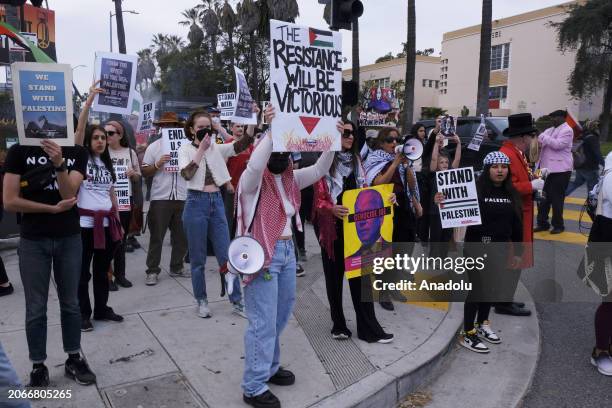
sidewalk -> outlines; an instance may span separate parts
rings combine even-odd
[[[53,389],[72,389],[72,400],[49,400],[33,402],[34,407],[191,407],[245,407],[240,386],[244,363],[243,335],[247,320],[232,314],[228,300],[219,297],[220,283],[216,260],[209,257],[207,265],[207,289],[213,317],[205,320],[196,316],[190,278],[171,278],[168,273],[170,247],[167,242],[163,251],[160,280],[156,286],[148,287],[144,284],[147,235],[138,239],[144,248],[127,255],[127,275],[135,287],[111,292],[109,305],[125,317],[124,323],[94,322],[95,331],[81,334],[83,351],[98,379],[97,386],[86,387],[77,385],[63,375],[64,354],[61,345],[60,316],[56,290],[52,287],[49,294],[47,363]],[[388,312],[376,306],[377,315],[385,330],[396,335],[392,344],[369,344],[359,340],[337,341],[330,337],[331,326],[319,249],[312,228],[307,226],[308,262],[304,263],[306,277],[298,278],[297,297],[294,313],[282,338],[282,364],[296,374],[296,385],[289,387],[271,386],[285,407],[346,407],[350,406],[391,407],[423,383],[438,365],[454,339],[462,318],[462,304],[440,305],[436,308],[396,303],[396,312]],[[0,339],[20,377],[27,384],[30,369],[24,327],[24,300],[15,250],[3,250],[2,255],[16,293],[0,300]],[[344,304],[349,328],[356,334],[355,319],[347,285],[345,285]]]

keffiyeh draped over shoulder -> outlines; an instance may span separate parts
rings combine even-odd
[[[365,177],[365,173],[359,159],[355,159],[352,153],[348,152],[337,152],[334,159],[335,165],[335,171],[334,175],[328,174],[325,178],[333,203],[336,203],[338,196],[342,193],[344,184],[344,179],[354,173],[357,183],[358,188],[364,187],[366,182]]]
[[[387,164],[395,159],[395,155],[388,153],[381,149],[379,149],[371,152],[364,163],[365,172],[366,172],[366,183],[371,186],[374,180],[382,171]],[[403,186],[406,186],[406,176],[407,166],[401,164],[398,169]],[[406,194],[411,208],[412,206],[411,198],[412,194],[409,188],[405,188]],[[420,200],[418,186],[415,186],[415,196],[417,200]],[[409,169],[415,177],[414,170]]]

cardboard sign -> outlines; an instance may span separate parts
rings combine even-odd
[[[64,64],[53,64],[18,62],[11,65],[15,111],[19,141],[21,145],[40,145],[41,139],[52,139],[61,146],[74,146],[74,139],[71,66]]]
[[[137,56],[112,53],[96,53],[95,68],[95,79],[101,81],[99,87],[105,90],[105,93],[99,94],[94,98],[93,111],[130,115],[131,112],[135,89],[137,64]]]
[[[236,100],[236,95],[235,91],[230,93],[223,93],[217,95],[218,102],[217,107],[221,111],[220,120],[231,120],[235,110]]]
[[[189,143],[189,140],[185,138],[183,128],[164,128],[162,131],[162,148],[163,154],[170,154],[170,160],[165,165],[164,170],[168,172],[179,172],[178,157],[178,153],[179,149],[183,143]]]
[[[393,204],[389,201],[393,188],[393,184],[385,184],[372,187],[345,191],[342,198],[343,205],[349,209],[349,215],[344,218],[344,250],[345,276],[349,279],[368,273],[374,258],[391,256],[392,248],[393,222]]]
[[[442,228],[446,228],[463,227],[471,225],[481,225],[481,221],[478,197],[475,182],[474,170],[472,166],[444,171],[439,171],[435,173],[437,191],[443,193],[445,197],[445,201],[439,204],[439,211],[441,220]]]
[[[257,117],[253,110],[252,106],[253,100],[249,91],[245,75],[240,69],[235,66],[236,84],[237,88],[236,93],[237,96],[235,100],[234,111],[231,120],[234,123],[249,125],[250,124],[257,124]]]
[[[124,165],[115,165],[114,169],[116,176],[116,181],[114,186],[115,194],[117,198],[119,211],[129,211],[131,207],[130,195],[131,191],[131,183],[127,174],[128,167]]]
[[[341,137],[335,126],[342,115],[342,47],[341,34],[336,31],[327,31],[270,19],[271,46],[270,65],[270,82],[271,102],[276,109],[276,116],[272,125],[273,151],[336,151],[341,149]]]

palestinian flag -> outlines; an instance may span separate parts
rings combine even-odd
[[[0,35],[5,35],[17,44],[23,48],[29,50],[32,54],[36,62],[45,63],[56,63],[35,44],[24,37],[13,27],[9,24],[4,22],[0,22]]]
[[[582,127],[577,119],[573,116],[569,110],[567,110],[566,121],[566,122],[572,129],[574,133],[574,138],[578,138],[582,132]]]
[[[309,28],[309,37],[311,46],[324,47],[333,48],[334,44],[333,43],[333,34],[331,31],[327,31],[311,28]]]

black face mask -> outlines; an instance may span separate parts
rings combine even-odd
[[[289,164],[289,153],[281,153],[275,152],[277,153],[272,153],[269,159],[267,166],[268,170],[273,174],[280,174],[284,172],[288,168]]]
[[[206,135],[212,135],[212,129],[207,127],[205,128],[199,129],[196,133],[196,138],[201,142]]]

